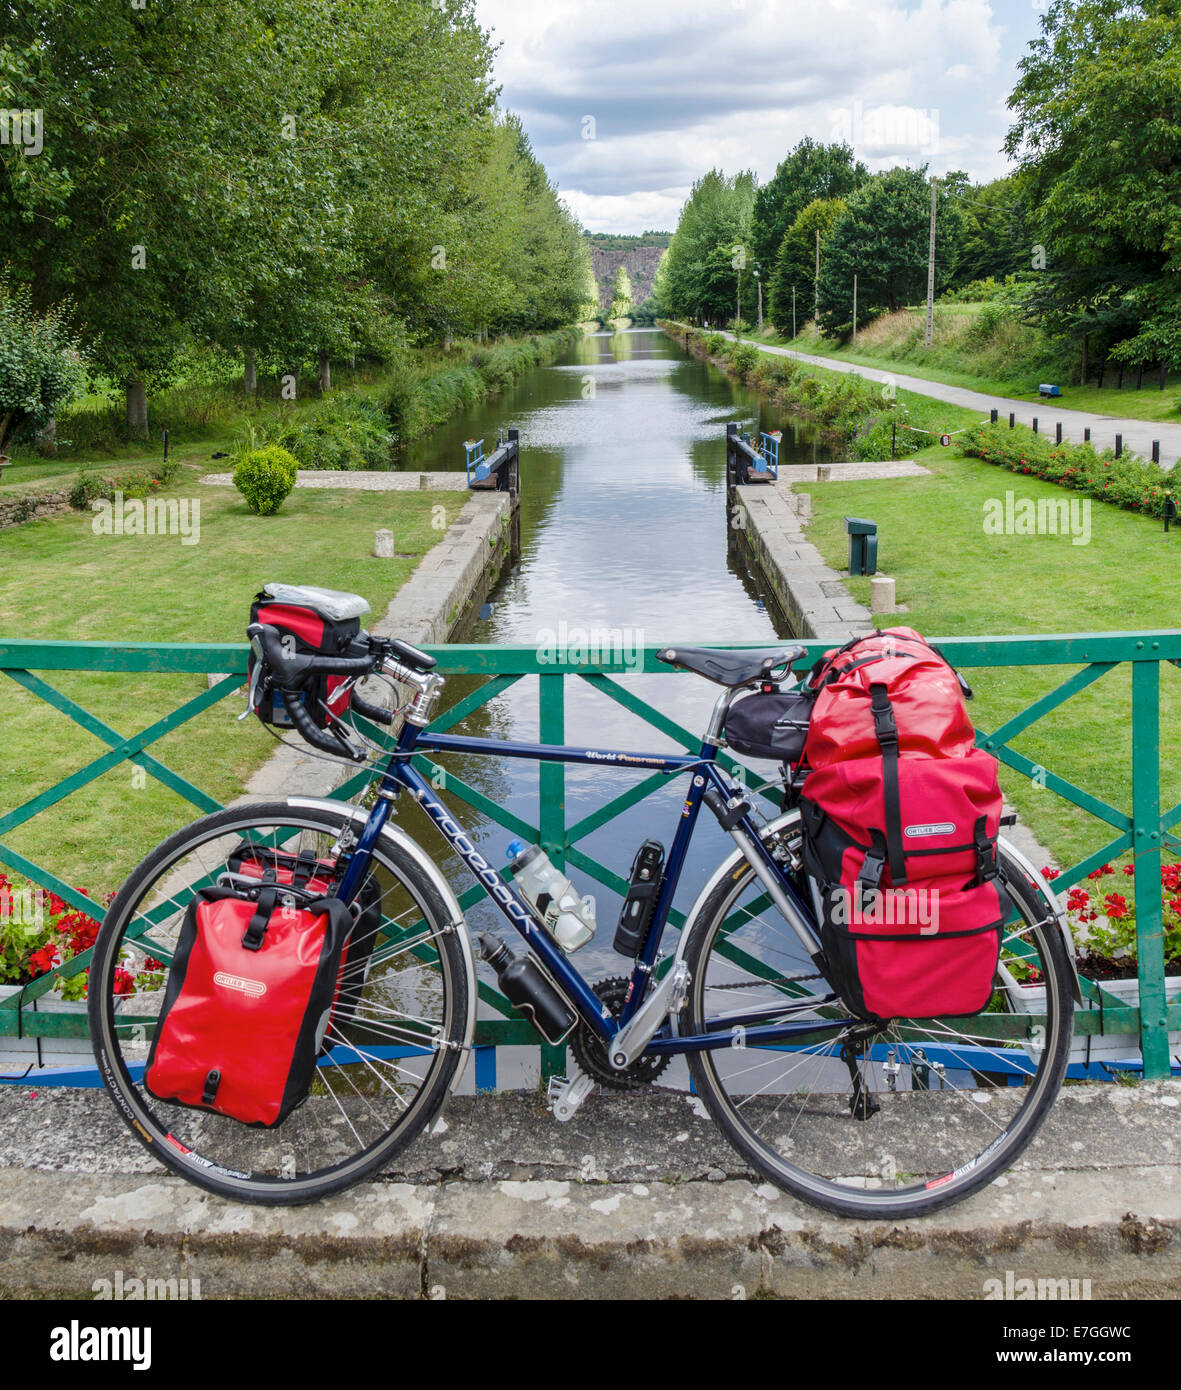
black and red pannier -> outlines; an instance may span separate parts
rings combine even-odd
[[[218,881],[241,890],[260,883],[294,887],[304,895],[315,897],[336,895],[346,864],[316,858],[310,850],[290,853],[244,839],[228,857],[225,872]],[[359,912],[342,954],[340,977],[330,1022],[335,1032],[354,1021],[368,974],[375,942],[381,925],[381,890],[375,874],[371,872],[365,877],[356,899]]]
[[[277,885],[264,884],[253,899],[229,887],[199,888],[185,914],[144,1076],[146,1090],[159,1100],[216,1112],[248,1125],[274,1127],[308,1096],[338,989],[343,955],[354,919],[340,898],[325,897],[299,903]]]
[[[295,655],[348,657],[353,643],[361,634],[360,618],[369,612],[369,604],[358,595],[324,588],[273,583],[265,586],[251,606],[250,622],[270,625],[279,631],[285,648]],[[347,712],[352,683],[348,677],[316,675],[301,696],[314,725],[324,728]],[[293,723],[284,706],[284,696],[252,652],[248,665],[251,707],[264,723],[286,728]]]
[[[965,705],[965,686],[945,660],[912,629],[902,628],[861,638],[821,660],[808,680],[814,698],[803,760],[807,769],[800,797],[804,867],[818,887],[822,946],[830,967],[830,980],[852,1011],[866,1018],[923,1018],[977,1013],[985,1007],[993,991],[1002,928],[1012,909],[998,870],[996,847],[1003,807],[995,759],[975,746],[975,733]]]

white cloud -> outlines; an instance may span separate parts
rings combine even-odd
[[[846,137],[871,168],[928,163],[936,173],[960,166],[979,179],[1004,172],[1005,99],[1013,84],[1015,56],[1037,28],[1032,8],[1007,29],[994,12],[999,5],[1016,10],[1014,0],[722,0],[476,0],[477,16],[501,44],[496,67],[504,104],[522,115],[535,147],[575,213],[594,229],[635,231],[673,224],[691,183],[711,168],[753,168],[763,181],[805,133],[822,142]]]

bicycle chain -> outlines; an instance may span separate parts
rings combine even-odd
[[[728,984],[710,985],[706,987],[712,991],[733,990],[737,989],[750,990],[755,984],[762,985],[776,985],[822,979],[827,978],[821,973],[814,973],[788,976],[782,976],[769,979],[748,980]]]

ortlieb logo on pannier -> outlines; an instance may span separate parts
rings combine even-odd
[[[159,1100],[210,1110],[248,1125],[278,1126],[308,1095],[338,988],[342,960],[353,918],[341,899],[327,896],[294,906],[283,903],[278,886],[263,885],[254,901],[229,887],[200,888],[186,910],[144,1077],[147,1091]]]
[[[270,583],[257,595],[250,612],[250,623],[263,623],[278,629],[285,647],[294,655],[348,656],[351,643],[361,633],[360,618],[370,610],[366,601],[356,595],[336,590]],[[303,699],[314,725],[324,728],[348,711],[351,683],[347,677],[321,675],[314,678]],[[285,709],[282,695],[252,652],[248,665],[250,706],[264,723],[289,728],[293,722]]]
[[[822,946],[830,967],[830,980],[852,1011],[866,1018],[925,1018],[976,1013],[985,1007],[992,993],[1002,931],[1011,907],[997,870],[996,846],[1003,806],[995,759],[974,747],[974,731],[964,703],[965,686],[942,657],[913,630],[902,628],[860,639],[821,660],[808,679],[815,696],[804,758],[808,770],[800,798],[805,868],[819,887]]]

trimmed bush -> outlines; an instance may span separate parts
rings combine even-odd
[[[243,496],[250,510],[260,515],[268,515],[276,512],[294,487],[299,464],[296,458],[288,451],[276,445],[269,445],[242,454],[233,472],[233,483]]]
[[[1097,451],[1091,443],[1057,445],[1023,427],[1012,430],[1000,423],[976,427],[964,436],[962,452],[1016,473],[1034,476],[1124,508],[1157,517],[1163,516],[1166,494],[1181,485],[1176,468],[1169,471],[1128,452],[1117,460],[1112,450]]]

